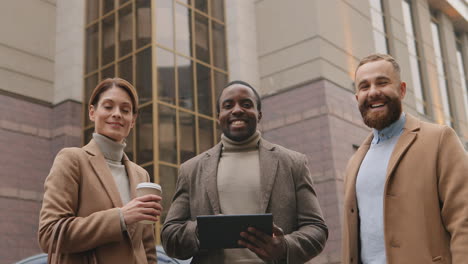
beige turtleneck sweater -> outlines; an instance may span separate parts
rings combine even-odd
[[[121,200],[123,205],[127,204],[131,199],[130,189],[130,185],[127,173],[125,167],[122,163],[122,160],[124,152],[123,151],[126,145],[125,143],[119,143],[108,138],[100,134],[93,133],[93,138],[96,142],[104,156],[108,166],[114,179],[120,195]],[[123,231],[126,231],[126,227],[122,212],[120,210],[121,226]]]
[[[255,214],[260,213],[260,170],[258,144],[261,136],[260,132],[258,131],[247,140],[240,142],[233,141],[223,135],[221,136],[221,140],[223,147],[218,167],[217,176],[217,183],[220,205],[222,214],[228,215],[233,214]],[[251,264],[264,262],[248,249],[224,249],[224,263],[228,264],[247,263]]]

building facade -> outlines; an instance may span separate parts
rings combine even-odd
[[[153,180],[163,185],[165,210],[169,208],[180,164],[217,143],[220,132],[216,124],[215,102],[219,91],[228,80],[243,79],[257,88],[263,98],[263,117],[260,127],[265,138],[279,144],[306,154],[322,208],[330,230],[330,237],[324,252],[310,263],[340,263],[343,180],[346,162],[370,130],[362,122],[354,97],[354,71],[360,58],[374,52],[389,53],[397,59],[402,69],[402,79],[407,82],[408,92],[404,102],[405,111],[428,121],[452,126],[468,149],[468,0],[299,0],[294,2],[278,0],[79,0],[6,0],[1,3],[0,68],[0,146],[2,150],[0,161],[0,219],[0,263],[10,263],[40,252],[36,237],[44,181],[56,153],[63,147],[80,146],[89,140],[94,127],[87,117],[87,102],[90,92],[101,79],[118,76],[131,81],[139,91],[141,108],[137,124],[127,141],[127,152],[130,158],[145,168]]]

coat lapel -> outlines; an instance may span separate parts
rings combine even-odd
[[[92,139],[87,145],[82,148],[89,154],[89,160],[96,174],[108,196],[112,202],[114,207],[123,207],[122,201],[120,197],[119,192],[114,179],[102,153],[97,145],[97,143]]]
[[[136,196],[136,188],[139,183],[139,180],[136,170],[132,169],[132,165],[128,158],[126,154],[124,153],[123,159],[123,163],[126,169],[129,181],[130,193],[131,199],[135,198]]]
[[[214,214],[221,214],[218,192],[217,183],[217,170],[222,148],[221,142],[217,144],[217,145],[205,153],[205,156],[200,167],[201,173],[200,171],[199,175],[203,175],[203,182]]]
[[[403,132],[397,142],[390,158],[389,163],[387,169],[387,183],[389,178],[393,173],[397,165],[402,158],[404,154],[413,143],[417,136],[417,132],[420,127],[419,121],[414,117],[406,113],[406,121]]]
[[[259,152],[260,174],[261,197],[260,204],[260,212],[264,213],[266,212],[271,195],[272,189],[276,178],[279,159],[275,151],[275,145],[272,144],[265,140],[261,139],[259,146]]]
[[[356,202],[356,185],[357,175],[360,168],[362,162],[368,151],[370,147],[371,142],[373,138],[372,132],[364,141],[357,151],[354,155],[349,166],[346,182],[347,182],[346,190],[347,196],[347,201],[353,201],[352,205],[355,206]]]

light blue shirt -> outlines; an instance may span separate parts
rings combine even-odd
[[[403,130],[406,121],[406,117],[403,112],[399,119],[389,126],[379,131],[374,129],[373,131],[374,135],[371,145],[360,167],[357,178],[356,185],[356,190],[360,221],[361,260],[363,264],[385,264],[386,260],[384,234],[383,217],[383,204],[384,190],[386,179],[388,163],[394,148]]]

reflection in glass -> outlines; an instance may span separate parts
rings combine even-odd
[[[125,154],[128,156],[129,160],[134,161],[133,143],[134,131],[136,130],[132,129],[127,137],[125,143],[126,141],[126,146],[124,150]]]
[[[150,165],[143,167],[148,173],[149,174],[150,182],[154,182],[154,167],[153,165]]]
[[[221,21],[224,21],[224,0],[210,0],[211,2],[211,16]]]
[[[136,9],[137,37],[137,49],[151,42],[151,1],[145,0],[136,0]]]
[[[198,112],[210,116],[212,115],[212,102],[211,79],[211,75],[210,68],[206,67],[198,62],[197,67],[197,82],[198,104]]]
[[[152,54],[151,47],[150,47],[140,52],[136,55],[136,81],[135,85],[138,92],[139,98],[140,103],[144,103],[152,100]]]
[[[177,158],[176,125],[176,110],[170,107],[162,105],[159,105],[158,111],[159,127],[159,136],[158,134],[159,142],[159,160],[167,162],[177,164]]]
[[[419,113],[425,114],[425,97],[424,92],[422,87],[421,76],[421,67],[420,62],[418,58],[419,57],[418,52],[416,46],[416,37],[414,29],[412,11],[411,6],[409,0],[403,0],[402,5],[404,23],[406,34],[406,40],[408,48],[409,57],[410,63],[410,68],[412,76],[412,85],[416,102],[416,108]]]
[[[171,49],[174,49],[174,43],[173,38],[174,34],[173,11],[173,0],[157,0],[156,5],[156,33],[152,33],[156,35],[156,42],[161,45],[165,46]]]
[[[119,2],[121,6],[127,2],[131,1],[129,0],[120,0]]]
[[[99,15],[99,1],[93,0],[87,0],[86,3],[86,12],[87,16],[86,23],[88,24],[97,19]]]
[[[113,10],[114,8],[114,0],[102,0],[103,8],[103,15]]]
[[[158,83],[158,99],[164,102],[169,103],[175,105],[175,85],[174,54],[161,48],[157,48],[157,69],[158,79],[157,77]]]
[[[175,23],[176,31],[175,29],[176,47],[176,51],[185,55],[190,56],[191,54],[191,17],[190,15],[191,11],[184,6],[180,5],[181,4],[176,4],[175,17]]]
[[[466,76],[465,75],[465,69],[464,64],[465,66],[464,59],[462,53],[462,45],[459,43],[457,43],[457,50],[456,55],[457,59],[458,71],[459,71],[461,87],[463,92],[463,97],[465,106],[466,116],[468,119],[468,81]]]
[[[168,212],[174,194],[176,189],[177,175],[177,169],[169,166],[159,165],[159,183],[163,189],[162,196],[162,205],[163,209],[160,221],[162,223],[164,222]]]
[[[195,37],[196,57],[199,59],[207,63],[210,63],[209,39],[208,20],[208,18],[204,17],[204,16],[197,13],[196,12],[195,19]]]
[[[205,13],[208,13],[208,0],[195,0],[195,8]]]
[[[224,26],[213,21],[212,24],[213,28],[212,33],[213,31],[213,58],[214,56],[213,62],[215,66],[224,70],[226,70],[227,66],[226,65],[226,52],[225,31]]]
[[[207,150],[212,147],[214,143],[213,140],[213,121],[200,117],[199,120],[199,141],[200,153]]]
[[[129,5],[119,11],[119,56],[121,57],[131,52],[132,50],[133,25],[132,20],[133,22],[132,15],[132,5]]]
[[[195,156],[196,154],[195,129],[195,119],[193,115],[179,110],[180,137],[180,158],[182,163]]]
[[[115,22],[114,15],[111,15],[103,20],[102,25],[102,65],[105,65],[111,62],[115,59]]]
[[[97,69],[98,65],[98,47],[99,43],[98,32],[98,24],[96,24],[86,29],[86,73],[92,72],[93,71]]]
[[[119,72],[118,77],[124,79],[133,84],[133,76],[132,71],[133,73],[132,66],[132,56],[128,57],[130,58],[125,59],[118,64]]]
[[[215,96],[216,100],[218,98],[220,93],[224,87],[228,82],[228,79],[226,74],[214,70],[214,78],[215,92]]]
[[[193,62],[189,59],[179,56],[177,56],[178,83],[179,101],[179,106],[192,110],[194,109],[194,87],[193,76]]]
[[[137,133],[137,151],[138,155],[137,156],[137,160],[138,164],[142,164],[153,160],[153,124],[152,103],[150,105],[140,108],[139,113],[137,120],[137,125],[136,129]]]
[[[451,114],[451,108],[449,98],[447,82],[445,72],[442,51],[442,47],[440,41],[439,29],[439,25],[433,21],[431,21],[431,26],[432,36],[435,54],[435,59],[438,76],[439,91],[441,96],[444,116],[445,124],[452,127]]]
[[[115,73],[115,67],[113,64],[108,67],[102,70],[101,75],[101,80],[103,80],[107,78],[114,78],[116,76]]]
[[[98,75],[97,73],[90,76],[85,79],[85,97],[83,101],[84,103],[85,113],[86,113],[84,118],[85,122],[85,127],[93,123],[90,121],[87,112],[88,114],[88,102],[90,98],[92,92],[97,85],[98,81]]]
[[[374,43],[376,52],[381,53],[388,54],[388,48],[386,35],[383,6],[381,0],[370,0],[371,10],[370,9],[371,16],[371,20],[373,27]]]

